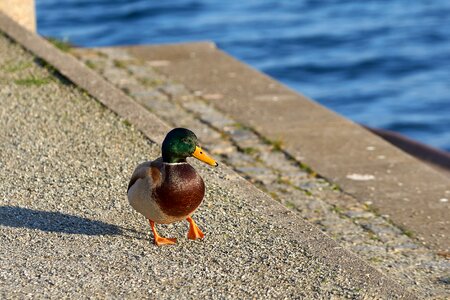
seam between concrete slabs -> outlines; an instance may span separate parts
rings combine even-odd
[[[154,140],[156,135],[159,143],[162,135],[168,130],[166,125],[118,90],[101,79],[96,73],[89,70],[73,58],[66,54],[60,52],[42,39],[29,33],[11,22],[0,15],[0,24],[8,35],[23,45],[34,54],[48,62],[62,72],[61,73],[79,86],[83,88],[98,100],[123,117],[128,119],[148,137]],[[295,227],[299,230],[293,230],[294,235],[290,237],[302,243],[313,241],[307,247],[317,253],[323,253],[323,258],[328,264],[342,266],[352,275],[360,280],[369,281],[376,286],[382,285],[384,290],[387,294],[398,293],[406,297],[412,297],[406,291],[377,270],[338,245],[328,237],[316,228],[295,216],[287,210],[280,204],[276,203],[244,180],[226,168],[223,170],[230,175],[238,186],[261,201],[268,217],[285,226],[285,228]],[[99,88],[99,84],[103,88],[100,92],[91,90]],[[148,127],[149,120],[157,124]],[[112,98],[111,102],[104,100]],[[129,111],[134,109],[140,112]],[[366,280],[367,275],[370,279]],[[120,99],[113,99],[119,97]]]

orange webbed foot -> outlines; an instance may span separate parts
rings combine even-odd
[[[165,245],[171,245],[176,244],[177,240],[176,238],[166,238],[159,236],[159,235],[156,230],[155,225],[153,221],[149,220],[150,225],[153,233],[154,235],[154,244],[158,246]]]
[[[154,238],[154,244],[158,246],[167,245],[171,245],[176,244],[177,240],[176,238],[166,238],[158,236]]]
[[[190,224],[190,227],[187,235],[188,239],[195,240],[204,238],[205,235],[195,223],[193,219],[191,217],[187,217],[186,221],[187,220]]]

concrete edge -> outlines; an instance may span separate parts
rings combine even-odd
[[[174,53],[178,52],[180,56],[184,56],[187,48],[194,53],[199,54],[215,51],[219,49],[217,45],[214,41],[206,40],[201,40],[197,41],[191,42],[167,43],[157,44],[151,46],[155,51],[163,53],[169,46]],[[120,45],[118,46],[111,46],[113,47],[126,48],[130,47],[134,47],[137,45]],[[146,44],[141,46],[147,46]]]
[[[450,176],[450,153],[439,149],[434,148],[425,144],[409,138],[394,131],[375,128],[365,127],[366,128],[402,150],[441,172],[446,176]]]
[[[77,86],[84,90],[118,115],[128,120],[147,137],[157,143],[161,143],[163,138],[169,127],[159,119],[122,92],[107,82],[96,73],[86,67],[70,55],[62,52],[44,39],[26,30],[0,12],[0,29],[10,38],[38,57],[42,59],[54,67]],[[287,238],[307,245],[307,249],[316,254],[324,263],[332,268],[343,268],[352,279],[369,286],[376,287],[384,292],[384,296],[391,298],[417,299],[405,287],[398,284],[386,275],[369,264],[350,251],[341,247],[333,240],[314,226],[300,218],[296,215],[258,189],[227,167],[222,167],[224,172],[230,174],[237,186],[251,197],[260,202],[259,205],[264,208],[268,217],[292,231],[292,235]]]

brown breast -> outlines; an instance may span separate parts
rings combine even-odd
[[[205,190],[205,186],[203,180],[197,173],[194,168],[187,163],[171,164],[163,163],[161,172],[164,177],[162,181],[162,184],[154,189],[153,194],[158,203],[161,208],[167,215],[179,217],[186,216],[192,213],[200,204],[204,196]]]

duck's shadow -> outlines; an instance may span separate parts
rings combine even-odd
[[[12,206],[0,206],[0,225],[10,227],[36,229],[47,232],[53,232],[69,234],[81,234],[93,236],[98,235],[122,235],[129,237],[132,237],[124,233],[126,232],[134,232],[133,237],[138,239],[142,238],[141,234],[135,230],[121,227],[116,225],[110,224],[104,222],[58,212],[53,212],[37,210],[22,207]]]

